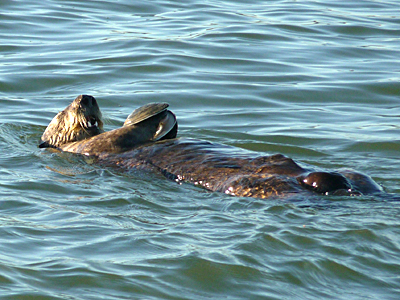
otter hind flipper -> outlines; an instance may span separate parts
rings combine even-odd
[[[300,184],[305,188],[321,194],[337,194],[344,193],[348,192],[349,194],[352,190],[352,186],[346,177],[339,173],[335,172],[312,172],[304,176],[299,176],[297,179]]]

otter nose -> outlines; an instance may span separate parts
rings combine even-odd
[[[89,95],[81,95],[80,103],[85,106],[96,106],[97,104],[97,103],[94,97]]]

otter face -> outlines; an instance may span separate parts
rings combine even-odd
[[[63,145],[74,142],[86,139],[99,134],[103,132],[103,123],[101,118],[102,116],[99,108],[97,102],[94,97],[87,95],[80,95],[66,108],[55,116],[46,129],[41,138],[40,148],[50,147],[57,148]]]

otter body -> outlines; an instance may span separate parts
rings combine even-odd
[[[85,111],[94,111],[93,116],[86,116],[82,118],[90,122],[79,122],[85,125],[89,125],[91,132],[81,126],[82,130],[94,134],[81,138],[66,139],[61,138],[65,132],[72,131],[68,127],[68,122],[60,119],[60,114],[66,116],[79,112],[59,113],[46,130],[42,137],[41,146],[58,148],[63,151],[73,152],[96,157],[100,163],[109,166],[116,166],[127,170],[136,169],[147,170],[161,173],[168,178],[177,182],[188,182],[202,186],[208,190],[222,192],[232,195],[238,196],[262,198],[299,193],[312,193],[342,195],[355,195],[377,193],[382,191],[381,187],[368,176],[361,173],[351,171],[331,172],[316,170],[311,167],[302,167],[291,159],[280,154],[269,156],[259,156],[253,157],[248,154],[237,154],[236,148],[198,140],[176,139],[177,127],[175,116],[167,109],[168,104],[151,104],[143,107],[133,112],[121,128],[107,132],[102,132],[102,128],[95,129],[94,123],[102,125],[100,111],[95,101],[81,101],[89,96],[83,95],[73,101],[78,103],[77,107],[83,106]],[[66,142],[55,145],[50,144],[52,140],[61,140]],[[72,104],[65,109],[70,109]],[[58,122],[61,126],[55,126]]]
[[[189,182],[203,187],[209,190],[220,192],[236,196],[262,198],[268,198],[274,196],[281,196],[312,192],[320,194],[345,195],[357,195],[381,192],[381,188],[369,176],[353,171],[332,172],[322,171],[316,171],[311,167],[302,167],[293,160],[281,154],[253,157],[249,154],[235,155],[237,149],[230,147],[199,140],[185,139],[173,139],[139,147],[130,151],[118,154],[110,154],[104,153],[98,157],[100,163],[110,166],[116,166],[128,170],[135,169],[148,170],[160,173],[166,177],[177,182]]]

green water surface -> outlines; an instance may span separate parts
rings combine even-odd
[[[400,88],[400,9],[397,1],[255,1],[234,0],[220,1],[87,1],[0,1],[0,299],[347,299],[400,299],[400,179],[399,144]],[[210,192],[188,184],[179,185],[155,174],[137,172],[125,173],[91,164],[73,155],[37,149],[39,138],[50,120],[80,94],[91,94],[97,99],[105,117],[106,129],[118,128],[133,109],[149,102],[168,102],[179,120],[179,136],[207,140],[268,154],[282,153],[300,162],[333,170],[341,168],[355,169],[370,175],[385,189],[386,195],[354,197],[329,196],[278,198],[266,200],[241,198]]]

